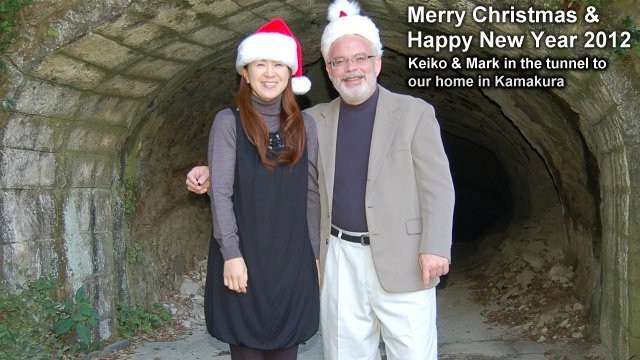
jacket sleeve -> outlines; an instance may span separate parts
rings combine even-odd
[[[309,114],[304,114],[305,122],[306,138],[308,162],[308,182],[307,205],[307,216],[309,235],[311,243],[316,259],[319,259],[320,237],[320,205],[319,194],[318,171],[318,148],[317,129],[314,121]]]
[[[416,179],[422,222],[422,237],[420,245],[420,252],[441,256],[451,260],[451,254],[453,215],[455,195],[449,164],[442,141],[440,129],[433,107],[427,103],[418,120],[411,144],[411,149],[416,175]]]

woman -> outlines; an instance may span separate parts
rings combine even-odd
[[[205,296],[205,314],[208,331],[213,336],[230,344],[231,359],[296,359],[298,345],[312,337],[317,331],[319,323],[319,290],[317,272],[319,241],[319,205],[317,175],[317,133],[313,119],[301,113],[293,93],[304,93],[310,89],[310,81],[302,76],[300,47],[283,20],[275,18],[261,27],[253,34],[243,40],[238,49],[236,68],[241,77],[234,108],[221,110],[215,117],[209,137],[208,155],[211,183],[210,193],[215,242],[211,240]]]

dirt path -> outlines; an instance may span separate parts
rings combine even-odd
[[[475,249],[465,248],[465,243],[454,246],[454,265],[444,287],[438,290],[438,328],[440,360],[493,360],[497,359],[534,360],[612,360],[607,350],[600,344],[592,343],[584,308],[573,295],[573,270],[563,264],[564,255],[558,244],[562,243],[556,232],[549,229],[552,219],[540,219],[512,226],[503,233],[491,235],[498,245],[481,247],[491,249],[483,254]],[[203,281],[206,277],[206,259],[200,264],[200,271],[184,275],[180,292],[168,306],[175,311],[177,325],[154,336],[139,339],[123,350],[113,352],[92,359],[113,360],[131,359],[138,360],[151,359],[155,360],[228,359],[227,346],[210,337],[205,330],[202,307]],[[322,360],[321,333],[300,348],[299,360]]]
[[[483,314],[498,310],[497,306],[482,305],[476,300],[477,294],[478,280],[468,275],[467,271],[459,272],[454,271],[449,277],[445,288],[438,290],[439,317],[438,321],[440,360],[496,360],[500,359],[529,360],[611,360],[603,346],[582,341],[569,342],[542,342],[527,340],[525,336],[518,336],[514,328],[521,329],[517,326],[512,326],[487,323],[487,319]],[[104,360],[148,360],[229,359],[226,345],[212,338],[206,333],[202,316],[192,312],[192,318],[180,320],[189,322],[189,328],[181,333],[176,333],[173,338],[168,334],[169,341],[146,341],[142,340],[127,349],[111,353],[106,356],[93,358]],[[322,360],[321,335],[318,334],[300,349],[299,360]]]

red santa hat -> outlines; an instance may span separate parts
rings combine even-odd
[[[257,60],[271,60],[281,62],[287,65],[293,72],[292,84],[293,93],[301,95],[309,91],[311,87],[311,83],[309,79],[302,75],[302,53],[301,48],[297,40],[285,22],[279,18],[274,18],[256,30],[256,32],[245,38],[239,45],[236,63],[236,68],[239,74],[242,68],[247,64]]]
[[[382,55],[382,46],[379,34],[379,30],[370,18],[360,15],[360,8],[357,2],[345,0],[336,0],[328,7],[328,18],[329,22],[324,31],[321,38],[321,52],[326,62],[329,50],[334,41],[345,35],[359,35],[372,42],[374,54],[378,56]]]

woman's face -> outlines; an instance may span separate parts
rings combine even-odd
[[[250,63],[242,69],[242,76],[247,83],[251,86],[254,95],[263,100],[271,100],[279,96],[285,89],[291,76],[291,72],[288,66],[283,63],[271,60],[258,60]]]

